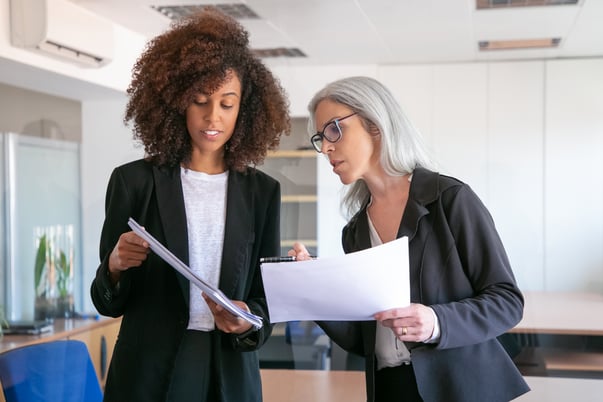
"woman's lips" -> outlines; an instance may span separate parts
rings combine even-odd
[[[330,162],[333,168],[333,171],[336,172],[337,168],[344,162],[340,160],[331,160]]]

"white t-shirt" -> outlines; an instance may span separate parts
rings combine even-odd
[[[187,222],[189,258],[189,266],[193,272],[214,287],[218,287],[220,275],[225,229],[228,172],[212,175],[187,169],[181,167],[181,177]],[[190,297],[188,329],[210,331],[216,327],[213,316],[202,296],[202,291],[190,283]]]

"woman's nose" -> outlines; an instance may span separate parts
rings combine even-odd
[[[321,152],[326,154],[333,151],[334,147],[335,144],[325,140],[323,140],[321,146]]]
[[[207,106],[205,118],[205,120],[210,121],[215,121],[219,120],[219,114],[220,110],[219,107],[210,103]]]

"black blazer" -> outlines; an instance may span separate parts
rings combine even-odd
[[[188,263],[187,225],[179,168],[159,168],[141,159],[116,168],[111,175],[106,196],[106,216],[101,235],[100,252],[101,263],[91,286],[91,294],[94,305],[101,314],[114,317],[123,316],[106,383],[105,401],[154,402],[164,401],[176,352],[182,335],[188,323],[189,282],[152,252],[141,266],[127,270],[122,275],[117,289],[113,289],[108,279],[108,259],[121,234],[130,230],[127,221],[131,216],[184,262]],[[279,255],[280,183],[261,172],[249,168],[244,174],[230,170],[228,180],[225,235],[219,287],[228,298],[245,301],[253,313],[263,317],[265,325],[259,331],[241,336],[213,331],[214,343],[218,348],[215,376],[223,401],[261,401],[261,387],[258,358],[255,350],[263,344],[271,333],[271,329],[259,265],[259,257]]]
[[[397,237],[409,236],[411,302],[426,304],[434,309],[439,321],[441,336],[438,344],[407,343],[421,396],[425,402],[498,402],[509,401],[526,392],[529,388],[511,359],[496,338],[517,324],[523,316],[523,297],[516,284],[508,259],[489,212],[470,188],[458,180],[422,169],[416,169],[413,174],[409,197],[399,229]],[[367,401],[374,401],[375,349],[375,321],[353,323],[329,322],[318,323],[344,349],[366,357]],[[365,205],[343,229],[343,246],[346,253],[371,247]]]

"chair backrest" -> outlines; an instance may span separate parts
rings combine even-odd
[[[87,348],[83,342],[74,340],[61,340],[27,346],[11,350],[0,354],[0,379],[4,392],[6,402],[102,402],[103,395]]]

